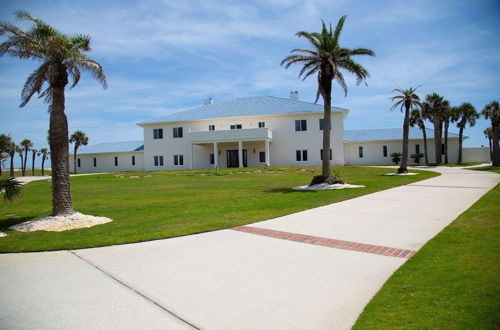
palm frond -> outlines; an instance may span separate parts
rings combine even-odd
[[[8,178],[4,179],[0,179],[0,193],[3,193],[4,195],[3,197],[5,201],[11,201],[13,200],[21,194],[22,190],[22,184],[18,181],[13,178]]]
[[[31,74],[27,79],[23,88],[21,95],[22,102],[19,107],[24,107],[30,100],[32,96],[37,92],[39,95],[44,83],[48,81],[48,72],[50,68],[51,63],[45,62]]]

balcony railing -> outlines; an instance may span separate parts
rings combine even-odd
[[[194,132],[192,131],[188,132],[187,137],[191,142],[196,143],[226,142],[241,141],[260,141],[268,139],[272,141],[272,131],[268,128],[251,128],[249,129],[218,130],[210,131],[202,131]]]

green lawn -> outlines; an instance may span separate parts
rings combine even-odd
[[[500,184],[494,188],[428,243],[413,257],[399,269],[392,276],[367,306],[359,318],[353,329],[500,329],[500,205]]]
[[[439,164],[439,166],[452,167],[465,167],[470,166],[482,164],[479,162],[464,162],[460,164],[451,162],[452,163],[444,164]]]
[[[484,167],[479,167],[471,168],[471,170],[482,171],[488,171],[498,173],[500,173],[500,167],[488,166],[482,166]]]
[[[10,170],[7,166],[7,168],[2,168],[2,173],[0,176],[0,178],[5,178],[10,177]],[[41,169],[35,168],[35,176],[40,176],[43,174],[42,173]],[[16,169],[14,172],[14,176],[17,177],[23,176],[22,175],[21,171]],[[28,168],[26,171],[26,176],[31,176],[32,174],[31,168]],[[51,173],[51,171],[46,169],[44,171],[44,175],[50,175]]]
[[[25,186],[23,196],[13,203],[0,202],[0,230],[10,235],[0,239],[0,252],[34,251],[83,248],[142,241],[178,236],[233,227],[288,214],[302,210],[348,199],[362,195],[435,176],[435,172],[422,172],[415,176],[386,176],[382,174],[394,172],[394,169],[359,167],[343,167],[339,169],[341,175],[351,184],[362,184],[367,188],[309,192],[294,192],[291,187],[309,183],[312,177],[310,172],[297,172],[297,166],[288,168],[244,169],[245,173],[232,173],[240,170],[221,169],[217,172],[211,171],[122,172],[123,177],[113,174],[72,177],[71,184],[75,210],[82,213],[113,218],[113,222],[87,229],[79,229],[56,233],[42,231],[27,233],[11,231],[8,226],[50,214],[51,208],[51,194],[48,180],[33,182]],[[256,169],[263,173],[253,173]]]

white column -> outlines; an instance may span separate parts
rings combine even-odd
[[[270,166],[270,150],[269,139],[266,139],[265,142],[265,162],[266,166]]]
[[[194,147],[192,143],[191,145],[191,149],[190,164],[190,169],[193,169],[193,161],[194,151]]]
[[[218,143],[216,142],[213,143],[214,159],[214,168],[218,168]]]
[[[243,166],[243,156],[242,145],[242,141],[238,141],[238,152],[239,164],[239,168],[242,168]]]

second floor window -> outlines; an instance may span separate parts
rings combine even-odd
[[[295,120],[295,131],[307,131],[307,121],[305,120]]]
[[[156,139],[163,139],[163,129],[159,128],[160,129],[153,129],[153,138]]]
[[[173,138],[182,138],[183,136],[183,128],[181,127],[174,127],[173,130]]]

